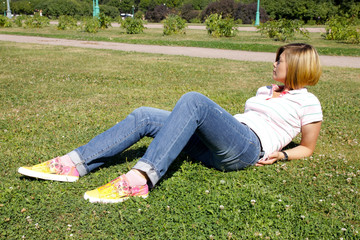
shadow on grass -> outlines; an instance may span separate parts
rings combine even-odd
[[[135,149],[130,149],[126,150],[123,152],[115,155],[111,157],[104,158],[100,158],[93,161],[93,163],[95,163],[106,162],[105,163],[92,171],[89,174],[93,173],[100,169],[105,169],[119,164],[123,164],[127,162],[132,162],[135,160],[139,160],[145,153],[147,149],[147,146],[143,146]],[[167,179],[172,177],[172,176],[180,167],[182,165],[184,161],[194,161],[199,162],[197,161],[189,158],[186,154],[182,153],[174,160],[174,161],[170,166],[168,170],[165,175],[161,178],[157,184],[157,185],[161,184],[161,182]],[[152,187],[154,186],[149,186]]]
[[[94,172],[100,169],[105,169],[118,164],[122,164],[127,162],[131,162],[142,157],[145,153],[148,148],[144,146],[134,149],[130,149],[111,157],[97,159],[93,161],[93,163],[102,162],[106,162],[98,168],[95,169],[91,172]],[[175,172],[180,168],[184,161],[189,161],[198,163],[202,163],[200,161],[193,159],[189,157],[184,153],[180,153],[180,154],[174,161],[170,166],[168,170],[164,176],[160,179],[157,185],[159,185],[167,179],[172,177]],[[292,141],[286,146],[282,149],[285,150],[290,149],[299,146],[299,144]],[[39,179],[21,175],[20,180],[25,179],[32,181],[39,181],[37,180],[45,181],[49,181],[47,180]],[[155,186],[151,186],[151,182],[149,187],[153,188]],[[204,168],[208,168],[205,165]]]

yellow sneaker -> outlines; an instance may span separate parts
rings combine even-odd
[[[125,175],[122,175],[117,178],[106,184],[91,191],[87,191],[84,195],[84,199],[88,200],[92,203],[98,202],[99,203],[115,203],[122,202],[132,197],[138,197],[147,198],[149,190],[147,184],[140,186],[130,187],[127,179]]]
[[[79,178],[79,174],[75,166],[65,166],[61,163],[61,159],[62,158],[58,157],[51,160],[35,165],[31,167],[20,167],[18,170],[19,173],[24,175],[26,176],[47,180],[61,181],[68,182],[74,182],[78,180]]]

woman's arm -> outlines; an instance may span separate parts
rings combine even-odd
[[[302,135],[300,145],[294,148],[286,150],[285,152],[286,152],[288,156],[288,160],[299,159],[311,156],[315,148],[317,139],[320,132],[321,125],[321,121],[317,122],[315,122],[302,126],[301,133]],[[275,152],[271,154],[270,154],[267,160],[260,160],[256,165],[256,166],[260,166],[272,164],[284,158],[285,157],[283,153],[281,152]]]

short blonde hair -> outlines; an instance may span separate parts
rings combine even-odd
[[[277,52],[276,57],[276,61],[280,60],[280,56],[283,52],[285,55],[285,60],[287,64],[287,74],[285,82],[291,89],[298,89],[308,85],[311,86],[316,85],[322,73],[321,66],[318,54],[315,48],[308,44],[298,43],[293,43],[280,47]]]

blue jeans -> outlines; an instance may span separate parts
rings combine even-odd
[[[243,169],[257,162],[262,153],[260,141],[254,132],[247,126],[241,123],[210,99],[199,93],[190,92],[180,98],[172,112],[163,110],[145,107],[138,108],[129,115],[125,119],[106,131],[92,139],[89,143],[76,149],[68,154],[75,164],[81,176],[104,164],[107,158],[122,152],[145,136],[154,138],[141,159],[135,164],[134,168],[145,172],[154,186],[166,172],[171,164],[182,150],[191,157],[202,162],[207,166],[224,171],[230,171]]]

